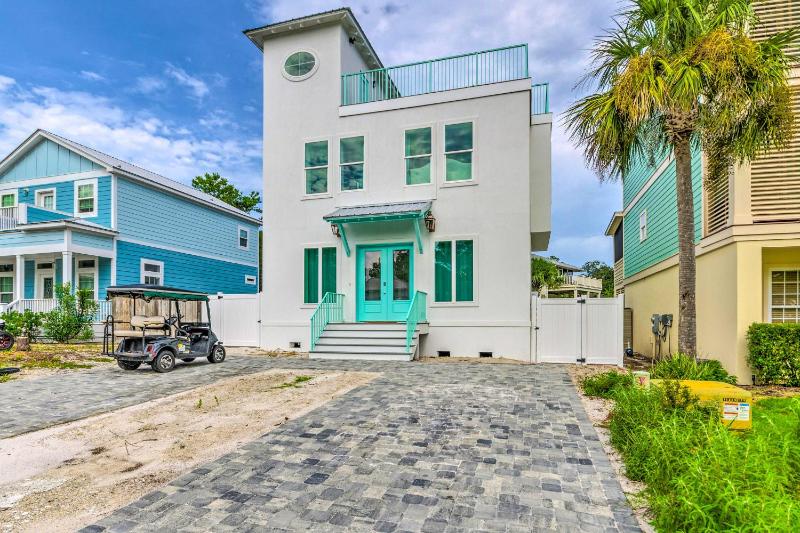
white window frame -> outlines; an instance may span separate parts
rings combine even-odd
[[[367,158],[368,142],[366,133],[360,132],[340,134],[337,138],[336,160],[337,170],[336,186],[339,193],[355,193],[367,191],[368,177]],[[341,141],[344,139],[354,138],[355,137],[363,137],[363,161],[353,161],[345,163],[341,162]],[[363,168],[363,179],[362,188],[358,189],[343,189],[341,181],[341,170],[344,165],[362,164]]]
[[[432,282],[432,290],[428,298],[428,307],[475,307],[479,306],[479,240],[477,234],[469,234],[467,235],[441,236],[432,240],[431,269],[434,278]],[[456,241],[465,241],[470,239],[473,243],[473,301],[456,301]],[[437,242],[447,242],[451,242],[451,300],[448,302],[439,302],[435,301],[435,270],[436,264],[435,247]]]
[[[157,265],[160,267],[160,271],[158,275],[160,281],[157,285],[165,285],[165,275],[164,262],[160,261],[142,258],[140,260],[140,283],[145,284],[145,277],[156,277],[153,272],[145,272],[145,264],[153,265]]]
[[[16,298],[16,266],[14,262],[0,262],[0,265],[9,265],[12,267],[10,272],[0,272],[0,277],[11,277],[12,281],[11,293],[11,300],[7,303],[13,302]],[[10,294],[8,293],[0,293],[1,294]]]
[[[42,189],[35,191],[35,195],[34,205],[39,208],[46,209],[57,210],[57,195],[56,188],[48,188],[46,189]],[[53,207],[49,208],[45,207],[39,200],[47,195],[52,195],[53,201]]]
[[[4,196],[9,195],[13,195],[14,199],[14,204],[11,206],[6,206],[6,208],[15,207],[19,206],[18,205],[18,190],[16,189],[8,189],[4,190],[0,190],[0,199]],[[2,207],[2,205],[0,202],[0,207]]]
[[[797,305],[792,306],[782,305],[773,305],[772,298],[773,297],[772,290],[773,283],[772,276],[774,272],[778,272],[797,271],[799,279],[800,281],[800,266],[793,266],[788,265],[784,266],[776,266],[768,269],[767,274],[768,278],[766,299],[765,297],[767,316],[767,323],[773,323],[773,307],[776,307],[784,309],[789,308],[798,308],[798,316],[800,316],[800,299]],[[795,323],[800,323],[800,318],[799,321]]]
[[[256,285],[257,283],[257,276],[253,275],[245,275],[244,278],[244,283],[248,285]]]
[[[81,274],[92,274],[93,276],[94,290],[93,288],[94,296],[93,300],[98,300],[99,282],[99,259],[92,257],[76,257],[75,288],[76,290],[80,288],[79,280]],[[94,267],[79,267],[81,260],[94,260]]]
[[[435,124],[429,123],[424,124],[407,126],[403,128],[401,142],[403,159],[402,178],[402,182],[405,187],[417,187],[434,185],[437,176],[436,169],[437,168],[435,155],[437,150],[437,145],[435,141],[436,133],[436,129]],[[410,130],[424,129],[425,128],[430,129],[431,135],[431,145],[430,152],[426,155],[406,156],[406,132]],[[406,173],[408,159],[417,159],[422,157],[429,157],[430,161],[430,171],[429,182],[417,184],[408,184]]]
[[[643,209],[639,214],[639,242],[644,242],[647,238],[647,209]]]
[[[242,226],[238,226],[237,233],[237,247],[241,250],[249,250],[250,246],[251,238],[250,240],[251,233],[249,228]],[[245,231],[247,236],[246,238],[247,242],[246,246],[241,245],[241,231]]]
[[[90,178],[92,179],[80,180],[76,180],[74,183],[74,217],[89,218],[96,217],[98,212],[98,182],[97,178]],[[79,200],[78,195],[79,187],[85,185],[93,185],[93,211],[84,213],[79,213]]]
[[[297,82],[305,80],[311,77],[317,72],[319,65],[319,54],[314,50],[310,48],[301,48],[299,49],[293,50],[285,55],[281,64],[281,72],[284,78],[290,81]],[[314,58],[314,65],[310,71],[303,75],[298,76],[294,76],[285,71],[285,64],[289,57],[300,52],[310,53]]]
[[[477,185],[478,179],[477,164],[478,160],[477,140],[478,138],[478,126],[476,117],[467,117],[459,119],[446,121],[441,125],[441,136],[440,159],[441,163],[440,178],[440,187],[451,187]],[[464,123],[472,123],[472,149],[446,152],[446,128],[448,125],[461,124]],[[447,173],[447,167],[446,162],[448,154],[466,153],[467,152],[472,152],[471,179],[458,181],[447,181],[446,177]]]
[[[301,182],[302,188],[302,195],[303,199],[307,199],[328,198],[332,197],[333,185],[331,175],[331,167],[333,166],[332,147],[333,142],[330,137],[320,137],[318,138],[312,138],[304,139],[302,145],[301,161],[303,162],[302,178]],[[324,166],[305,167],[305,145],[311,143],[320,142],[325,140],[328,145],[328,164]],[[321,168],[326,168],[327,192],[309,194],[306,191],[306,171],[312,169],[318,169]]]

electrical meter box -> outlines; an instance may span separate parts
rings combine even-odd
[[[701,402],[713,401],[719,403],[721,422],[732,429],[742,430],[751,429],[752,425],[752,394],[748,391],[734,385],[713,381],[679,380],[682,385],[688,387],[694,395],[698,396]],[[657,379],[651,379],[651,385],[656,386],[666,380]]]

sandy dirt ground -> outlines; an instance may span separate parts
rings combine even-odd
[[[154,401],[0,441],[0,531],[72,531],[95,521],[177,477],[197,465],[214,459],[290,420],[310,411],[331,399],[368,382],[377,375],[372,373],[272,370],[265,372],[233,378]]]
[[[621,456],[610,443],[610,434],[607,428],[607,423],[613,404],[612,400],[589,397],[583,394],[580,384],[585,377],[611,370],[625,371],[618,367],[610,365],[569,365],[568,371],[577,389],[589,418],[596,430],[601,443],[614,469],[642,530],[646,533],[650,533],[656,531],[649,523],[647,506],[641,494],[646,484],[628,479],[625,475],[625,468]]]

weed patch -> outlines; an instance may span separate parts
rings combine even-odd
[[[304,383],[309,381],[313,379],[313,376],[300,375],[302,376],[296,376],[293,381],[284,383],[275,387],[275,389],[298,388]]]
[[[658,362],[651,368],[651,378],[660,379],[693,380],[712,381],[718,381],[732,384],[736,384],[736,377],[728,374],[719,361],[711,359],[707,360],[697,360],[693,357],[679,353]]]
[[[634,383],[634,379],[632,375],[628,373],[621,373],[614,370],[586,377],[581,384],[582,389],[587,396],[606,398],[612,398],[617,390],[633,387]]]

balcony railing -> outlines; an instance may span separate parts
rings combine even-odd
[[[0,209],[0,231],[7,230],[12,230],[16,228],[18,223],[18,207],[4,207]]]
[[[549,87],[549,82],[534,84],[531,89],[531,115],[546,114],[550,112]]]
[[[19,225],[24,225],[32,223],[47,222],[70,219],[73,215],[63,212],[23,203],[21,203],[17,206],[0,208],[0,231],[16,230]]]
[[[528,50],[527,43],[495,49],[453,56],[396,66],[341,75],[341,102],[343,106],[379,101],[523,79],[528,78]]]
[[[602,280],[600,279],[572,274],[563,274],[563,286],[575,287],[585,289],[602,290]]]

